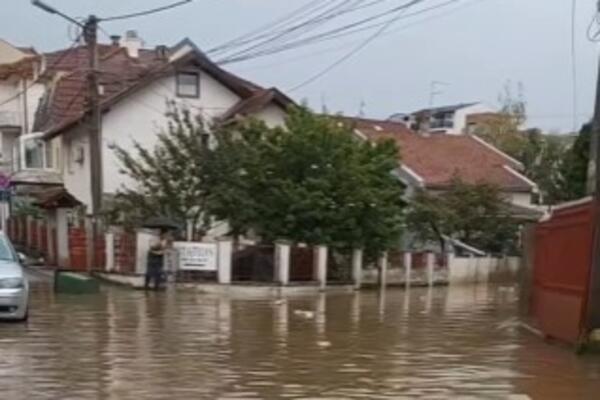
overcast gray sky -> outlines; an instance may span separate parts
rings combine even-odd
[[[436,80],[448,83],[434,101],[437,106],[457,102],[483,101],[496,106],[498,94],[507,80],[522,82],[530,116],[529,125],[549,130],[569,131],[573,127],[571,65],[571,0],[463,0],[446,9],[398,23],[389,29],[394,32],[380,37],[353,57],[313,83],[290,94],[298,100],[307,99],[313,108],[319,109],[324,101],[330,111],[341,111],[348,115],[356,115],[362,109],[366,116],[384,118],[395,112],[412,111],[429,105],[430,81]],[[187,36],[205,50],[271,21],[309,1],[303,0],[196,0],[191,4],[156,15],[103,24],[109,33],[121,34],[128,29],[136,29],[149,46],[174,43]],[[285,91],[317,73],[342,56],[371,33],[362,34],[340,39],[314,47],[307,47],[274,56],[228,66],[231,70],[264,86],[276,86]],[[28,0],[3,0],[0,21],[0,37],[18,45],[31,45],[40,50],[50,50],[66,46],[70,42],[65,21],[34,8]],[[597,68],[598,47],[586,39],[586,30],[594,12],[596,0],[578,0],[576,45],[578,78],[577,94],[579,124],[591,117]],[[92,12],[102,16],[126,13],[168,4],[171,0],[46,0],[52,5],[73,16],[84,16]],[[387,6],[401,4],[407,0],[386,0]],[[432,5],[443,0],[431,0]],[[364,10],[364,17],[372,12]]]

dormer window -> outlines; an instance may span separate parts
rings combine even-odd
[[[200,94],[200,77],[198,72],[178,72],[176,76],[176,93],[178,97],[193,98],[199,98]]]

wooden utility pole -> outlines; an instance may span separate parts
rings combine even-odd
[[[590,267],[589,281],[589,292],[587,302],[587,312],[586,331],[591,331],[596,329],[600,329],[600,63],[599,61],[595,105],[592,126],[590,157],[590,165],[588,169],[588,188],[591,195],[593,195],[592,211],[593,221],[593,236],[592,263]],[[600,13],[600,0],[597,4],[597,12]]]
[[[88,136],[90,155],[90,174],[92,213],[92,236],[91,240],[92,244],[88,247],[91,253],[91,264],[87,267],[91,270],[100,267],[99,258],[95,247],[99,237],[99,219],[102,208],[103,180],[102,173],[102,146],[101,123],[100,93],[97,36],[98,26],[98,18],[90,14],[84,26],[84,38],[88,49],[89,57],[88,86],[89,85],[87,104],[89,111]]]

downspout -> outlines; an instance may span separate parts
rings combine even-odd
[[[29,133],[29,127],[28,108],[28,104],[27,89],[28,91],[27,83],[27,79],[26,77],[22,79],[23,106],[23,133],[25,134]]]

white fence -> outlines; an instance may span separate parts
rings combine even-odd
[[[480,283],[506,281],[516,279],[521,265],[521,257],[515,257],[496,258],[488,257],[479,258],[473,257],[457,257],[451,256],[448,258],[449,280],[449,284],[465,284]]]
[[[427,285],[431,282],[435,284],[450,284],[454,285],[487,283],[516,281],[521,265],[521,257],[506,257],[502,258],[484,257],[456,257],[449,254],[443,267],[437,265],[433,268],[416,268],[409,266],[387,268],[386,281],[388,285],[406,285],[408,281],[410,285]],[[372,285],[379,283],[379,271],[375,268],[367,268],[362,271],[362,283]]]

